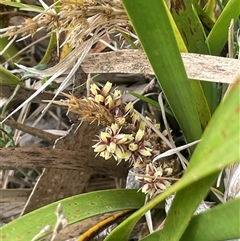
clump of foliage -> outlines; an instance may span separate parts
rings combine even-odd
[[[52,35],[47,53],[41,62],[48,65],[51,51],[56,47],[59,60],[53,67],[42,70],[32,69],[22,65],[17,65],[22,69],[30,72],[37,78],[47,77],[46,82],[27,100],[18,107],[15,112],[32,99],[59,76],[69,69],[67,76],[56,91],[56,95],[63,91],[66,85],[94,44],[106,34],[119,34],[131,47],[137,48],[140,43],[146,54],[169,106],[188,144],[194,141],[202,140],[195,148],[191,146],[189,165],[180,180],[176,182],[171,181],[176,177],[174,166],[177,159],[167,158],[160,161],[153,161],[156,157],[169,150],[168,139],[172,136],[151,119],[144,118],[134,110],[132,102],[127,104],[122,101],[122,94],[118,89],[113,90],[109,82],[103,87],[93,84],[90,88],[90,95],[82,99],[66,94],[68,101],[55,102],[61,105],[68,106],[70,111],[77,113],[83,120],[91,122],[95,121],[104,126],[93,148],[96,153],[107,160],[113,157],[117,162],[128,161],[135,167],[140,169],[140,174],[136,174],[136,179],[143,183],[142,191],[153,199],[144,204],[145,196],[132,190],[122,190],[118,192],[105,192],[85,194],[61,201],[65,212],[69,214],[68,225],[99,214],[126,209],[139,209],[118,226],[105,240],[127,240],[139,219],[172,194],[176,194],[163,228],[141,239],[146,241],[155,240],[222,240],[239,238],[238,219],[235,215],[239,207],[239,198],[218,205],[209,211],[193,216],[197,208],[211,188],[222,169],[233,163],[239,162],[239,136],[236,130],[239,126],[239,92],[240,85],[239,74],[234,81],[225,99],[219,102],[220,96],[217,83],[208,83],[188,78],[180,52],[221,55],[228,38],[230,22],[239,23],[239,0],[229,0],[225,5],[217,4],[221,10],[219,16],[215,17],[215,4],[208,0],[205,9],[196,1],[172,1],[168,2],[156,0],[150,1],[141,0],[87,1],[80,0],[73,3],[61,1],[55,3],[50,7],[40,0],[42,7],[28,6],[28,10],[40,12],[34,18],[27,18],[18,26],[1,28],[2,37],[11,39],[4,50],[14,42],[18,36],[25,38],[33,35],[44,27]],[[2,237],[13,240],[17,238],[16,230],[22,230],[22,240],[29,240],[39,232],[39,225],[55,224],[54,214],[41,221],[42,216],[57,207],[57,202],[20,218],[2,228]],[[70,203],[76,200],[89,210],[88,198],[97,203],[101,195],[102,206],[92,207],[91,211],[78,216],[72,215],[76,208]],[[236,33],[231,52],[237,56],[239,44]],[[11,1],[3,1],[6,5],[21,8],[27,6]],[[28,220],[28,228],[21,226],[21,220]],[[40,234],[39,239],[54,232],[49,231]],[[31,220],[38,222],[29,232]],[[103,205],[107,201],[111,204],[111,211]],[[161,129],[161,138],[153,129]],[[231,212],[232,222],[227,221]],[[5,77],[11,74],[3,72]],[[207,221],[210,217],[211,226]],[[147,100],[142,95],[140,99]],[[64,38],[60,40],[64,32]]]

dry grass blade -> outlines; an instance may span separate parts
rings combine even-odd
[[[142,73],[146,75],[154,75],[154,73],[145,54],[143,50],[130,50],[125,50],[103,53],[89,54],[83,62],[82,65],[83,68],[86,73],[129,73],[133,74]],[[225,83],[229,84],[234,83],[235,78],[239,72],[239,60],[200,54],[186,53],[181,53],[182,59],[189,79],[206,81],[220,83]]]
[[[199,140],[179,147],[173,148],[157,156],[153,159],[153,163],[154,162],[162,158],[173,155],[174,154],[176,154],[183,150],[188,148],[194,145],[195,145],[201,141]]]
[[[17,65],[18,67],[30,72],[33,73],[40,78],[46,76],[50,77],[37,91],[19,106],[0,123],[2,123],[28,103],[55,80],[59,76],[70,69],[71,70],[56,92],[55,98],[64,89],[67,83],[75,73],[85,57],[90,51],[92,46],[108,33],[114,30],[116,32],[117,27],[130,23],[120,1],[94,1],[90,3],[84,1],[80,4],[76,4],[73,2],[58,2],[59,11],[57,12],[54,8],[57,2],[50,6],[48,6],[42,1],[41,1],[44,11],[32,18],[26,18],[23,23],[18,26],[10,27],[1,30],[2,34],[1,37],[10,37],[22,34],[23,38],[21,40],[33,35],[41,29],[43,28],[54,31],[59,39],[59,33],[66,32],[68,33],[66,38],[62,45],[69,44],[73,50],[61,61],[53,67],[44,71],[38,71],[21,65]]]

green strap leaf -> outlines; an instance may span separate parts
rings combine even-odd
[[[227,4],[223,10],[221,14],[214,25],[206,40],[210,48],[211,54],[214,55],[220,55],[221,52],[228,39],[228,31],[230,24],[231,19],[235,19],[234,20],[235,23],[239,17],[240,13],[240,0],[229,0]]]
[[[1,55],[6,62],[10,57],[16,56],[8,63],[12,66],[10,67],[14,66],[14,62],[18,62],[21,58],[18,54],[17,56],[18,51],[19,51],[13,43],[5,50],[3,49],[8,45],[10,41],[8,37],[2,38],[0,36],[0,53],[4,50],[4,52],[1,54],[0,55],[0,57]],[[4,21],[2,21],[1,16],[0,14],[0,29],[5,27],[4,25]],[[1,78],[1,74],[0,72],[0,76]]]
[[[229,201],[223,204],[220,204],[213,208],[207,211],[193,217],[185,232],[180,240],[183,241],[202,241],[225,240],[229,240],[237,238],[240,238],[240,222],[238,213],[239,213],[240,202],[240,198],[233,200]]]
[[[239,115],[240,117],[238,92],[240,89],[240,78],[233,88],[226,101],[219,106],[219,107],[205,131],[202,138],[202,142],[198,145],[191,159],[187,170],[183,177],[187,176],[190,173],[195,175],[195,182],[192,183],[191,188],[185,188],[176,194],[171,208],[164,226],[164,229],[158,232],[161,241],[179,240],[187,226],[189,221],[199,204],[206,194],[221,170],[226,164],[226,162],[237,162],[239,159],[239,148],[238,144],[240,139],[239,134],[235,132],[239,125]],[[207,170],[210,166],[214,166],[219,169],[212,172],[201,181],[198,177],[204,165]],[[171,232],[173,226],[175,232]],[[227,151],[231,148],[231,152]]]
[[[188,222],[196,209],[204,194],[211,185],[212,182],[219,172],[225,167],[235,162],[239,161],[239,147],[240,137],[237,131],[240,126],[240,105],[239,101],[240,83],[240,76],[233,86],[226,99],[217,109],[207,127],[202,137],[202,141],[198,145],[191,159],[187,170],[181,180],[176,183],[164,192],[154,198],[118,226],[104,241],[115,241],[119,236],[123,237],[122,241],[127,241],[132,229],[140,218],[149,210],[153,208],[157,204],[173,193],[178,192],[171,207],[163,230],[157,231],[158,239],[155,240],[167,241],[172,240],[179,240],[184,231],[187,227]],[[151,234],[148,239],[151,240]],[[194,205],[190,203],[194,201]],[[174,226],[174,233],[172,231]],[[201,189],[196,189],[196,187]]]
[[[19,8],[19,10],[26,11],[28,11],[40,13],[44,11],[44,8],[39,6],[29,4],[25,4],[20,2],[16,2],[11,0],[3,0],[5,1],[1,1],[1,5],[2,4],[13,7]]]
[[[178,28],[187,47],[188,52],[192,53],[209,54],[209,48],[206,42],[206,36],[201,22],[196,11],[195,10],[192,5],[192,1],[180,1],[173,0],[171,2],[171,6],[170,10],[172,14]],[[194,81],[196,82],[191,82],[192,91],[193,90],[199,116],[203,130],[205,128],[211,117],[211,112],[213,113],[216,107],[217,102],[216,87],[215,83],[202,82],[198,82]]]
[[[201,180],[191,184],[191,186],[183,189],[177,193],[175,197],[165,223],[164,225],[164,229],[159,232],[159,240],[164,241],[170,241],[179,240],[187,226],[199,204],[207,193],[209,189],[218,175],[218,172],[217,172]],[[174,226],[174,232],[171,231]]]
[[[34,211],[21,217],[16,219],[8,224],[0,228],[0,240],[5,241],[29,241],[37,234],[47,225],[51,225],[53,228],[56,221],[56,217],[55,212],[59,203],[61,203],[63,208],[63,213],[68,220],[68,225],[70,225],[88,218],[102,214],[123,210],[127,209],[132,210],[140,208],[144,203],[145,199],[145,195],[137,190],[123,189],[117,189],[115,190],[111,190],[99,191],[78,195],[64,199],[41,208]]]
[[[194,2],[193,4],[194,10],[197,14],[203,26],[206,33],[208,34],[210,32],[214,25],[214,22],[201,7],[197,2]]]
[[[18,77],[14,75],[10,72],[8,71],[4,68],[0,66],[0,84],[7,84],[16,86],[17,85],[21,83],[21,81]]]
[[[195,13],[192,5],[192,1],[184,1],[172,0],[170,10],[177,26],[179,30],[187,48],[189,52],[194,53],[196,53],[209,54],[209,50],[208,46],[205,41],[206,38],[203,27],[199,18],[196,13]]]
[[[193,217],[189,224],[180,241],[205,241],[226,240],[234,239],[240,237],[239,220],[239,216],[235,213],[239,213],[240,199],[236,199],[223,204],[217,206],[211,209]],[[160,233],[156,232],[140,240],[142,241],[154,241],[159,240],[159,234]],[[229,217],[232,220],[229,223]]]
[[[186,73],[175,36],[170,22],[168,10],[163,1],[155,0],[150,1],[140,0],[139,1],[133,0],[123,0],[124,6],[138,36],[164,93],[177,120],[188,142],[191,142],[199,139],[202,133],[201,125],[191,86]]]
[[[145,96],[132,91],[128,91],[128,93],[147,103],[150,104],[155,107],[160,109],[160,106],[158,102],[153,100],[154,99],[150,99],[150,98]],[[173,116],[172,111],[165,107],[164,110],[166,113],[172,116]]]

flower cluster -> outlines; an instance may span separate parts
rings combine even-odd
[[[112,87],[112,83],[108,82],[100,89],[95,83],[91,84],[90,89],[90,95],[88,98],[103,106],[113,113],[112,114],[116,117],[114,118],[116,118],[123,104],[122,94],[121,91],[120,91],[116,89],[113,91],[111,91]]]
[[[141,175],[135,175],[136,180],[142,183],[142,191],[151,197],[164,190],[171,185],[171,179],[174,175],[174,161],[170,159],[164,159],[159,162],[152,162],[153,158],[165,151],[169,149],[166,144],[142,119],[140,115],[134,109],[133,103],[129,102],[128,104],[124,103],[123,100],[121,91],[114,89],[112,91],[112,84],[108,81],[102,88],[95,84],[91,84],[90,89],[90,95],[83,99],[78,99],[73,96],[67,95],[69,102],[67,103],[70,111],[80,114],[80,119],[87,121],[96,121],[103,126],[105,126],[104,130],[99,133],[97,143],[93,147],[95,152],[102,157],[107,160],[113,157],[118,163],[122,161],[127,161],[135,168],[139,168]],[[156,128],[160,129],[160,125],[147,118]],[[166,131],[161,132],[167,137]]]
[[[151,197],[167,189],[171,184],[171,178],[173,175],[173,162],[167,162],[169,163],[163,162],[165,163],[156,163],[158,164],[151,163],[147,164],[146,167],[144,175],[136,175],[136,179],[144,184],[142,187],[142,192],[146,193],[147,194]]]
[[[121,129],[117,123],[115,123],[110,126],[106,127],[106,128],[105,132],[101,132],[99,136],[99,142],[93,146],[95,152],[100,153],[100,156],[104,157],[106,160],[112,157],[112,156],[119,162],[122,160],[129,160],[131,153],[130,151],[126,149],[127,145],[129,145],[133,140],[134,139],[132,134],[120,134]]]

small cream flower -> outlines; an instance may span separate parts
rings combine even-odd
[[[107,109],[111,110],[115,108],[115,104],[114,101],[110,95],[106,97],[104,104]]]
[[[113,98],[115,107],[120,107],[123,103],[122,94],[120,90],[114,90],[113,94]]]
[[[96,96],[95,94],[94,100],[98,103],[102,105],[104,104],[105,100],[104,96],[103,96],[99,94],[97,94]]]
[[[124,109],[125,113],[125,115],[132,114],[134,111],[133,103],[131,102],[129,102],[125,107]]]
[[[99,142],[92,146],[94,148],[94,152],[100,153],[100,156],[104,157],[106,160],[112,157],[112,155],[115,159],[115,160],[119,162],[123,159],[126,161],[130,158],[131,154],[126,148],[129,143],[134,139],[132,135],[133,134],[120,134],[118,133],[122,130],[121,129],[117,123],[113,123],[111,126],[106,128],[105,132],[101,132],[99,136]]]
[[[129,146],[129,150],[132,151],[132,152],[137,150],[138,149],[138,145],[135,143],[130,143]]]
[[[141,118],[139,114],[135,112],[133,112],[131,116],[132,120],[132,123],[136,126],[138,127],[141,121]]]
[[[106,82],[106,83],[101,90],[101,94],[105,97],[109,96],[110,94],[111,89],[112,87],[112,83],[108,82]]]
[[[137,133],[136,134],[135,138],[135,142],[139,142],[143,141],[144,135],[144,130],[139,129]]]
[[[101,93],[101,91],[99,87],[94,83],[90,85],[90,93],[95,96]]]

